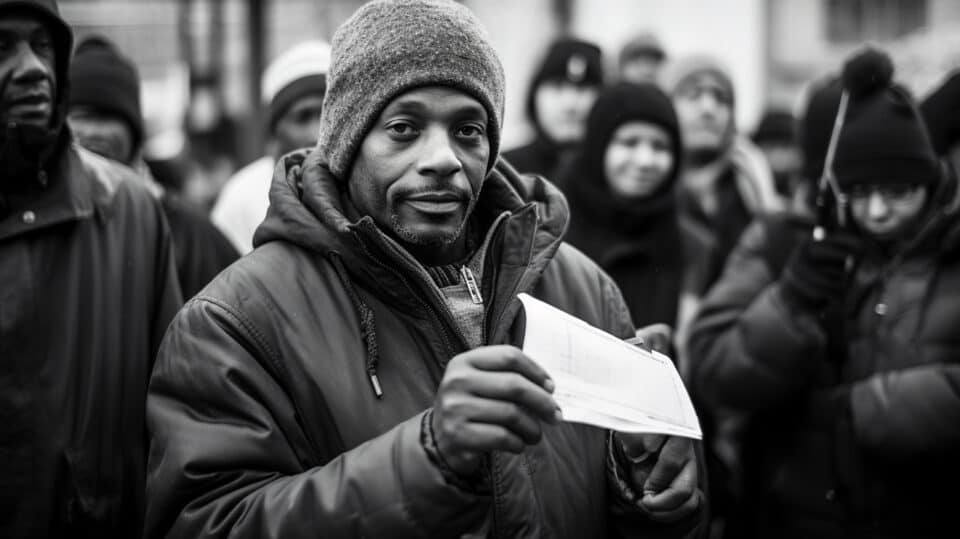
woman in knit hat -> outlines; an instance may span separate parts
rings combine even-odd
[[[955,178],[943,172],[913,98],[892,80],[893,67],[888,56],[870,48],[846,62],[841,96],[827,99],[831,134],[822,169],[816,226],[790,242],[790,234],[775,235],[776,227],[752,227],[743,237],[723,277],[705,299],[690,340],[693,392],[712,407],[736,410],[748,420],[743,452],[745,537],[928,538],[951,536],[955,527],[953,494],[960,479],[960,429],[960,344],[955,336],[960,319],[960,199]],[[795,245],[792,254],[781,249],[783,244]]]
[[[677,210],[676,184],[682,159],[682,149],[676,113],[668,96],[653,84],[621,83],[603,90],[589,115],[585,140],[580,153],[563,182],[566,186],[571,212],[571,221],[567,241],[595,260],[615,281],[623,293],[635,324],[640,327],[659,322],[676,328],[681,292],[692,286],[694,264],[689,264],[684,248],[696,239],[684,235]],[[692,253],[707,248],[706,243],[698,242]]]
[[[513,537],[682,537],[695,532],[706,513],[691,439],[624,433],[564,420],[553,395],[557,384],[520,348],[525,320],[516,294],[529,293],[623,339],[635,333],[618,288],[595,264],[562,241],[569,217],[562,195],[545,179],[520,175],[497,157],[503,110],[504,71],[482,27],[466,6],[449,0],[376,0],[366,4],[336,31],[317,148],[288,154],[276,168],[267,218],[257,231],[254,251],[221,273],[172,323],[157,361],[148,406],[152,440],[149,478],[148,537]]]

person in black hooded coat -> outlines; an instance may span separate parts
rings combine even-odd
[[[601,92],[588,117],[584,146],[562,183],[566,186],[571,215],[568,241],[593,259],[612,277],[623,293],[635,324],[639,327],[660,323],[675,327],[681,320],[681,296],[699,294],[695,269],[701,265],[686,263],[695,252],[705,253],[709,246],[688,231],[679,219],[675,189],[682,152],[677,118],[671,100],[654,84],[620,83]]]

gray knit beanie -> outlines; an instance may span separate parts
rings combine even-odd
[[[489,120],[487,132],[490,144],[489,170],[497,159],[504,100],[504,74],[502,66],[480,22],[469,9],[451,0],[375,0],[363,6],[338,28],[332,42],[332,63],[328,76],[317,148],[334,176],[343,180],[348,178],[358,149],[372,125],[392,99],[412,89],[429,86],[447,86],[463,91],[478,100],[486,109]]]

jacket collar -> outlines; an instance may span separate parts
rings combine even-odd
[[[366,289],[375,291],[378,297],[403,307],[414,307],[425,301],[439,307],[443,302],[424,267],[395,241],[380,230],[369,215],[352,221],[347,216],[343,184],[331,175],[320,162],[320,157],[303,149],[283,157],[276,168],[270,192],[270,206],[267,217],[255,233],[254,246],[277,240],[292,242],[325,257],[335,252],[342,259],[351,276]],[[502,309],[517,293],[532,288],[558,248],[567,227],[568,213],[566,202],[556,188],[539,178],[521,175],[500,159],[485,181],[475,211],[476,221],[488,226],[504,211],[508,216],[501,221],[490,251],[494,303],[488,309]]]
[[[9,209],[4,215],[0,215],[0,240],[67,222],[90,218],[95,212],[97,201],[103,197],[96,192],[90,172],[83,164],[77,148],[72,145],[68,145],[49,169],[51,177],[45,186],[22,197],[11,199]]]

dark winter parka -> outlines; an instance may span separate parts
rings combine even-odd
[[[758,220],[745,234],[727,266],[726,272],[705,300],[690,341],[694,392],[713,406],[731,407],[748,415],[748,429],[744,439],[745,497],[756,537],[945,537],[956,535],[954,491],[960,479],[960,332],[960,202],[954,181],[934,193],[925,225],[907,247],[892,256],[876,245],[869,248],[839,306],[820,315],[787,303],[778,284],[780,243],[794,244],[804,226],[787,226],[783,220]]]
[[[169,230],[160,206],[131,170],[73,146],[64,124],[65,94],[62,85],[58,90],[48,146],[38,154],[21,151],[24,131],[14,121],[4,126],[0,141],[0,536],[6,539],[52,537],[138,537],[142,532],[146,459],[145,403],[148,378],[159,343],[170,320],[182,303],[175,270]],[[54,2],[0,1],[0,19],[13,7],[29,9],[50,23],[57,53],[57,75],[62,82],[70,50],[70,30],[57,14]]]
[[[148,537],[458,537],[477,528],[492,514],[490,537],[657,537],[695,526],[700,515],[674,526],[655,525],[637,511],[621,506],[605,475],[606,432],[570,422],[546,430],[543,441],[520,455],[491,454],[488,490],[471,490],[446,479],[424,450],[421,426],[449,359],[467,348],[439,290],[419,263],[379,230],[369,216],[352,222],[344,214],[339,181],[299,176],[305,152],[287,156],[276,168],[268,216],[255,236],[256,249],[223,272],[179,313],[164,341],[151,385],[148,406],[151,441],[148,487]],[[580,253],[560,243],[568,215],[561,195],[547,182],[521,177],[501,163],[486,179],[475,214],[487,227],[499,215],[482,281],[487,310],[483,333],[487,343],[517,343],[521,329],[517,293],[528,292],[617,335],[631,336],[633,329],[616,286]],[[375,374],[383,393],[379,399],[371,382]]]

